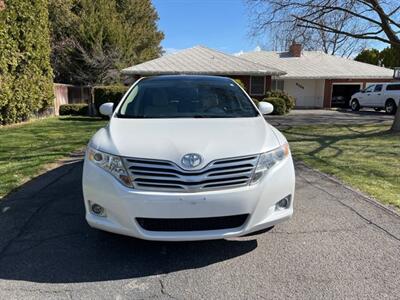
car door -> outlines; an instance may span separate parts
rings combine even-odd
[[[368,87],[363,91],[361,98],[360,96],[359,102],[361,106],[366,107],[373,106],[372,101],[373,96],[373,92],[375,88],[375,85],[372,85]]]
[[[389,99],[400,99],[400,84],[388,84],[385,89],[384,93],[383,97],[384,96],[383,102],[385,105],[386,100]]]
[[[384,99],[383,84],[376,84],[373,92],[371,96],[371,105],[375,107],[383,107],[384,105]]]

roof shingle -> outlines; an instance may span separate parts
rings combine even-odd
[[[256,63],[278,68],[284,70],[287,74],[281,77],[288,79],[352,79],[375,78],[389,79],[393,78],[393,70],[365,63],[358,62],[353,60],[326,54],[320,51],[303,51],[302,57],[293,57],[287,52],[257,51],[239,54],[239,57]]]
[[[193,74],[216,75],[271,75],[278,76],[286,73],[274,67],[269,67],[234,56],[201,46],[195,46],[195,47],[187,49],[139,64],[122,70],[123,74],[151,75],[160,74]]]

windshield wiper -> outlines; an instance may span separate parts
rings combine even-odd
[[[173,115],[169,116],[165,115],[157,116],[134,115],[125,115],[117,113],[116,117],[120,118],[131,119],[145,119],[143,118],[152,119],[163,119],[184,118],[233,118],[248,117],[250,116],[230,115],[209,115],[205,114],[187,115],[181,115],[183,116],[177,115]]]
[[[115,115],[119,118],[135,119],[143,118],[147,118],[146,116],[142,115],[136,115],[138,116],[130,115],[123,115],[118,113]]]
[[[235,116],[225,115],[194,115],[190,117],[193,118],[231,118]]]

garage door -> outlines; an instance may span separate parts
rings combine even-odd
[[[361,88],[361,84],[334,84],[332,90],[332,95],[331,99],[332,99],[331,107],[341,107],[345,108],[349,106],[349,102],[351,98],[351,96],[357,92],[359,92]]]

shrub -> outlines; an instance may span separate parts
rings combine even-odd
[[[253,103],[258,107],[260,101],[258,99],[252,98]]]
[[[33,114],[40,114],[53,105],[54,93],[53,95],[52,70],[50,63],[50,45],[47,4],[47,0],[28,1],[24,0],[4,1],[5,8],[0,11],[0,124],[8,124],[28,120]]]
[[[95,107],[98,112],[99,112],[99,107],[103,104],[109,102],[115,103],[114,104],[114,108],[116,107],[122,98],[126,91],[127,91],[128,87],[124,86],[97,86],[93,88],[94,102]]]
[[[88,115],[88,105],[86,104],[63,104],[65,105],[60,105],[59,114],[62,115],[67,115],[84,116]]]
[[[266,98],[262,101],[265,101],[273,105],[274,107],[272,114],[277,115],[283,115],[287,113],[287,108],[284,99],[275,97],[268,97],[270,98]]]
[[[245,89],[245,86],[243,82],[239,79],[234,79],[234,80],[241,88]]]
[[[280,98],[284,100],[286,108],[285,109],[285,113],[289,113],[291,109],[293,109],[295,105],[295,99],[294,97],[287,94],[286,92],[278,90],[274,90],[276,91],[268,91],[266,94],[266,98]]]

